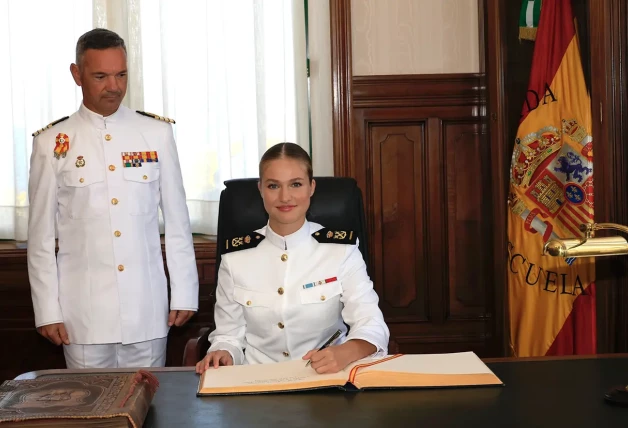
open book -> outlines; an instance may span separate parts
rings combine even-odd
[[[283,392],[336,387],[341,389],[402,388],[476,386],[483,385],[503,385],[501,380],[472,352],[439,354],[394,355],[377,359],[362,359],[350,365],[340,372],[333,374],[319,374],[311,367],[306,367],[306,361],[297,360],[270,364],[225,366],[205,371],[200,378],[197,395],[228,395],[258,393]]]

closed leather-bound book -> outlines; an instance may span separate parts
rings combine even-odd
[[[142,427],[152,400],[159,384],[157,378],[148,371],[141,370],[135,373],[87,374],[73,374],[45,377],[29,380],[15,380],[5,381],[0,387],[0,427],[51,427],[138,428]]]

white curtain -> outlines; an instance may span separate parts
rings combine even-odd
[[[70,0],[54,2],[47,0],[0,0],[0,54],[2,65],[0,69],[0,239],[26,240],[28,213],[28,197],[27,192],[29,160],[32,147],[32,133],[54,120],[70,114],[77,109],[82,96],[71,77],[69,66],[74,60],[75,44],[78,37],[91,28],[92,4],[83,0]]]
[[[294,141],[309,151],[308,111],[303,0],[69,0],[0,0],[0,50],[5,66],[0,68],[0,127],[5,142],[0,157],[0,239],[25,240],[28,208],[27,181],[33,131],[56,119],[73,113],[80,104],[81,94],[71,78],[68,67],[74,60],[75,42],[80,35],[94,27],[109,28],[122,36],[127,44],[130,79],[125,105],[176,119],[175,131],[193,232],[215,235],[218,211],[218,201],[225,179],[257,176],[258,161],[265,149],[280,141]]]

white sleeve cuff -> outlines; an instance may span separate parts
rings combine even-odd
[[[46,296],[44,296],[38,300],[34,300],[34,304],[35,322],[36,327],[40,327],[46,325],[63,322],[63,315],[60,306],[57,304],[50,304],[43,308],[36,304],[46,298]]]
[[[388,355],[388,343],[380,343],[383,342],[375,337],[371,337],[368,335],[363,334],[363,332],[358,332],[355,334],[351,334],[351,330],[346,340],[363,340],[371,344],[376,347],[376,351],[372,354],[363,358],[374,358],[383,357]]]
[[[48,325],[59,323],[63,323],[63,320],[53,320],[55,321],[44,322],[37,324],[36,323],[36,328],[42,327]]]

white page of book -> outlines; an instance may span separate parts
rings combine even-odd
[[[216,369],[212,368],[207,370],[202,383],[202,387],[213,388],[240,386],[248,386],[269,384],[276,385],[329,380],[339,380],[346,381],[347,377],[347,372],[341,372],[334,374],[318,374],[311,366],[305,367],[307,360],[293,360],[286,362],[265,364],[230,366],[222,366]]]
[[[492,372],[477,356],[474,352],[462,352],[460,353],[438,354],[405,354],[401,357],[396,358],[361,369],[360,372],[366,372],[370,370],[377,371],[414,373],[431,374],[450,374],[454,375],[467,374],[492,374]]]

